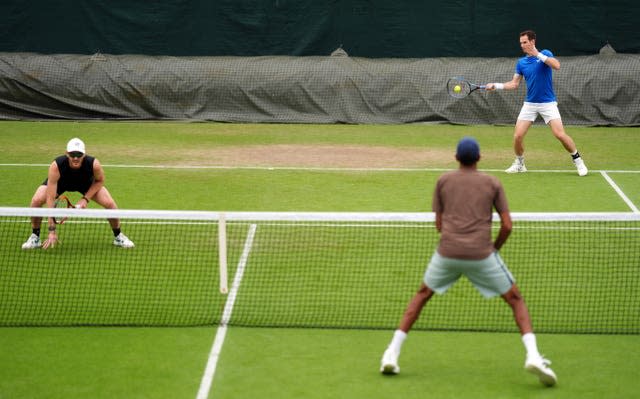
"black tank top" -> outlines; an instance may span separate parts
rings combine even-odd
[[[95,158],[88,155],[85,156],[79,169],[72,169],[69,164],[69,159],[65,154],[56,158],[55,161],[58,167],[60,175],[57,188],[57,194],[59,195],[65,192],[71,192],[76,191],[85,194],[93,183],[94,180],[93,165]],[[47,179],[43,184],[47,185]]]

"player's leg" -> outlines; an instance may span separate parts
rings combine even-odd
[[[474,286],[484,297],[489,298],[500,295],[511,308],[516,323],[522,335],[522,339],[527,352],[525,368],[539,376],[540,380],[547,385],[555,384],[555,374],[548,367],[549,362],[540,355],[538,351],[529,313],[523,297],[515,283],[515,279],[497,251],[484,259],[459,261],[459,266],[464,275],[469,279]]]
[[[401,321],[399,326],[399,330],[403,331],[405,334],[409,332],[411,328],[420,315],[421,312],[427,302],[434,295],[434,291],[422,283],[418,291],[409,303]]]
[[[462,274],[453,267],[458,260],[444,257],[435,252],[432,257],[426,270],[424,276],[421,286],[408,305],[398,328],[394,333],[392,340],[383,355],[381,363],[381,372],[384,374],[397,374],[400,370],[398,363],[398,358],[400,354],[402,345],[406,338],[408,333],[420,314],[425,305],[432,297],[435,291],[442,294],[458,280]]]
[[[531,118],[528,114],[524,116],[529,119],[518,119],[515,126],[513,138],[513,146],[515,155],[515,159],[512,165],[504,171],[508,173],[522,173],[527,171],[524,161],[524,139],[530,127],[535,119],[531,120]]]
[[[562,144],[566,151],[570,153],[572,157],[574,163],[580,176],[584,176],[588,174],[588,170],[578,151],[574,142],[572,138],[566,133],[561,119],[559,118],[552,119],[547,122],[552,131],[554,135]]]
[[[556,385],[557,378],[554,372],[549,366],[551,362],[540,355],[537,346],[536,338],[533,332],[530,316],[526,305],[524,299],[517,286],[513,284],[510,290],[501,296],[511,308],[514,316],[515,321],[521,333],[523,343],[527,352],[525,364],[525,369],[530,372],[538,376],[540,382],[548,386]]]
[[[509,290],[501,296],[511,308],[514,316],[515,321],[520,331],[521,335],[524,335],[533,331],[528,309],[520,292],[514,283]]]
[[[121,232],[120,221],[117,217],[108,219],[114,235],[113,245],[121,247],[130,248],[135,246],[131,240]],[[106,187],[102,187],[91,199],[106,209],[116,209],[118,208],[116,203]]]
[[[524,139],[529,129],[533,122],[532,121],[520,119],[516,121],[513,140],[514,152],[516,156],[524,156]]]
[[[40,231],[42,219],[41,217],[32,217],[31,220],[31,224],[32,232],[26,242],[22,244],[22,249],[33,249],[41,247],[40,235]],[[40,208],[46,201],[46,193],[47,185],[40,185],[36,190],[32,198],[30,203],[30,207]]]
[[[556,138],[560,141],[567,152],[572,153],[576,151],[576,147],[574,142],[572,138],[566,133],[561,119],[553,119],[548,122],[548,126],[550,127],[552,132]]]
[[[418,291],[410,301],[406,309],[399,326],[395,332],[391,342],[385,351],[382,358],[380,371],[384,374],[398,374],[400,370],[398,364],[398,360],[403,342],[406,338],[408,333],[415,322],[418,318],[422,310],[429,299],[433,296],[434,292],[423,282]]]

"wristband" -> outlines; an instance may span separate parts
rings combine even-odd
[[[54,232],[56,231],[56,227],[54,226],[49,226],[48,229],[49,232]]]
[[[91,201],[85,196],[82,196],[82,200],[83,198],[86,202],[87,204]]]
[[[504,88],[504,84],[502,83],[494,83],[494,88],[497,90],[503,90]]]
[[[537,58],[543,62],[547,62],[546,61],[548,58],[549,57],[541,53],[538,53],[536,56]]]

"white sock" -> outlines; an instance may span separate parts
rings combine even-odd
[[[403,331],[398,329],[394,333],[393,339],[392,340],[388,348],[392,348],[396,353],[400,353],[400,352],[402,345],[407,337],[407,333],[403,332]]]
[[[519,164],[524,164],[524,157],[523,155],[521,156],[517,156],[516,154],[516,159]]]
[[[537,358],[541,357],[537,347],[536,338],[533,333],[527,333],[522,336],[522,340],[526,350],[527,354],[527,358]]]

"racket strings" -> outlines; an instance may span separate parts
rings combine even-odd
[[[448,92],[452,97],[457,98],[461,98],[465,97],[470,94],[471,90],[470,84],[465,81],[460,79],[452,78],[447,83],[447,88]]]

